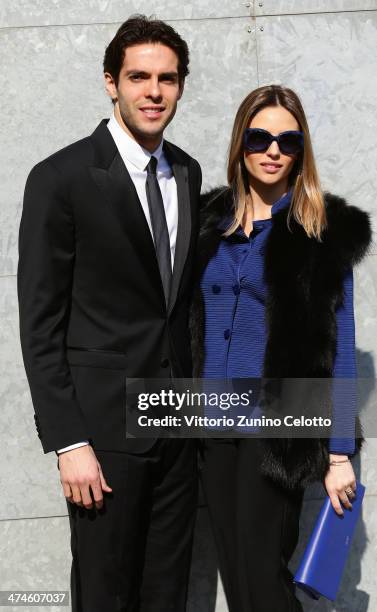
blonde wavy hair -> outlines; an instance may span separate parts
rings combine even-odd
[[[304,151],[296,160],[289,176],[289,186],[293,188],[292,198],[287,221],[289,228],[292,217],[302,226],[309,237],[314,237],[320,241],[322,232],[326,226],[326,214],[323,196],[315,163],[309,130],[305,114],[299,98],[293,90],[279,85],[268,85],[256,89],[246,96],[238,110],[234,122],[229,150],[227,176],[229,186],[232,190],[234,206],[234,220],[225,233],[226,236],[232,234],[242,222],[246,210],[247,200],[250,196],[247,170],[244,161],[243,133],[245,129],[249,126],[252,119],[259,111],[268,106],[282,106],[295,117],[304,135]]]

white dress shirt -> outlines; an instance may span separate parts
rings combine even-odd
[[[151,233],[153,237],[149,208],[146,193],[146,181],[147,173],[146,168],[152,155],[157,159],[157,177],[163,200],[169,236],[171,252],[171,261],[173,269],[177,233],[178,217],[177,186],[170,166],[163,152],[163,140],[155,151],[151,153],[140,145],[124,131],[124,129],[120,126],[113,113],[107,125],[125,165],[129,173],[134,184]]]
[[[107,125],[119,152],[134,184],[151,233],[153,237],[150,215],[146,192],[146,181],[147,173],[146,168],[152,155],[157,159],[157,177],[163,200],[170,242],[172,270],[173,269],[176,243],[178,220],[178,203],[176,182],[170,166],[163,152],[163,140],[153,153],[149,152],[128,135],[118,122],[113,112]],[[57,450],[58,454],[89,444],[89,441],[82,441]],[[125,198],[125,207],[128,204]]]

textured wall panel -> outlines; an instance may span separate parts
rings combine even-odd
[[[364,499],[362,515],[358,523],[345,569],[337,599],[334,605],[322,598],[319,602],[314,602],[305,595],[300,593],[300,600],[304,602],[304,612],[368,612],[374,612],[377,608],[377,596],[375,586],[375,550],[377,538],[377,523],[376,496],[369,496]],[[304,503],[300,524],[300,536],[298,545],[291,563],[291,570],[295,571],[309,538],[322,502],[318,501],[309,501]]]
[[[66,513],[66,505],[60,481],[55,453],[44,454],[36,430],[33,416],[34,412],[23,364],[19,340],[19,334],[16,283],[16,277],[2,277],[0,281],[0,403],[1,410],[0,429],[0,488],[2,492],[0,510],[0,520],[59,515]]]
[[[84,24],[119,22],[119,25],[131,15],[137,13],[142,13],[148,15],[154,15],[163,20],[215,18],[226,17],[248,16],[251,10],[246,1],[220,0],[216,2],[209,0],[190,0],[182,2],[171,0],[66,0],[21,0],[15,2],[10,0],[2,0],[0,7],[0,27],[40,26],[45,25]]]
[[[113,35],[114,26],[71,26],[63,28],[42,28],[7,30],[0,31],[0,52],[5,65],[9,67],[4,83],[6,93],[1,102],[4,124],[8,126],[0,153],[0,182],[3,192],[0,219],[0,274],[15,274],[17,265],[17,233],[25,180],[32,166],[43,158],[62,147],[91,133],[102,118],[108,116],[112,108],[103,88],[101,64],[105,47]],[[235,110],[243,96],[257,84],[254,34],[248,31],[248,19],[222,20],[195,21],[195,27],[186,22],[176,22],[175,27],[187,40],[192,51],[191,72],[187,80],[186,89],[168,136],[203,162],[204,183],[213,185],[224,180],[226,151]]]
[[[355,298],[356,306],[355,310],[356,342],[358,350],[358,373],[360,377],[371,377],[376,378],[376,365],[375,361],[377,357],[376,351],[377,329],[377,311],[376,307],[377,301],[377,256],[373,255],[364,260],[361,265],[356,268],[354,273],[355,285]]]
[[[1,199],[1,208],[0,217],[1,221],[0,228],[0,277],[14,275],[16,272],[17,250],[18,225],[21,209],[20,211],[21,202],[19,198],[18,201],[10,200],[7,195],[3,195]],[[10,164],[7,164],[7,169],[11,169]]]
[[[0,153],[0,183],[2,187],[0,237],[0,274],[15,274],[17,265],[17,244],[18,226],[25,181],[28,173],[33,165],[56,150],[90,133],[112,106],[103,92],[101,64],[104,49],[111,33],[103,27],[72,27],[63,28],[45,28],[0,30],[0,51],[3,63],[7,66],[1,103],[3,123],[7,128],[2,135],[2,145]]]
[[[21,520],[15,521],[0,521],[0,562],[1,590],[10,590],[14,589],[27,590],[69,590],[70,554],[69,523],[67,517],[58,518]],[[37,606],[28,608],[12,606],[3,609],[15,612],[28,609],[38,612],[68,612],[71,608],[65,607]]]
[[[0,520],[30,517],[40,517],[61,515],[67,512],[66,505],[60,481],[55,453],[44,455],[35,427],[32,408],[28,386],[21,366],[3,369],[4,364],[0,362],[3,373],[0,384],[0,400],[2,417],[0,431],[0,455],[1,469],[0,484],[2,492],[2,501],[0,511]]]
[[[355,314],[357,356],[357,365],[359,380],[359,411],[364,429],[364,435],[367,439],[361,462],[361,480],[367,487],[368,494],[377,495],[376,461],[377,449],[377,412],[376,399],[377,395],[376,380],[377,346],[377,271],[376,267],[377,255],[368,257],[355,271],[355,299],[356,305]]]
[[[248,31],[250,22],[246,19],[218,20],[196,22],[194,29],[190,24],[177,22],[177,28],[186,37],[190,47],[193,51],[191,72],[177,116],[167,131],[167,137],[197,157],[202,165],[204,188],[222,183],[226,176],[226,155],[235,113],[241,101],[247,93],[257,86],[257,68],[255,38],[253,33]]]
[[[68,517],[49,518],[0,522],[0,570],[3,590],[17,589],[69,589],[69,578],[70,558]],[[377,526],[374,495],[365,499],[362,519],[358,524],[349,559],[347,563],[340,593],[335,608],[323,599],[315,605],[304,595],[300,597],[305,603],[304,608],[305,612],[338,612],[373,611],[377,605],[374,587],[374,561]],[[194,550],[194,559],[199,565],[192,571],[191,578],[188,612],[213,612],[214,593],[213,560],[214,551],[208,518],[204,509],[198,515],[197,535]],[[308,539],[321,505],[321,501],[311,501],[304,504],[300,528],[300,537],[299,544],[290,567],[295,570]],[[217,600],[216,612],[226,612],[227,608],[221,590]],[[50,608],[58,612],[67,608]],[[33,608],[38,612],[49,608]]]
[[[69,520],[67,516],[58,517],[9,521],[0,521],[0,570],[2,590],[20,589],[25,590],[69,590],[69,577],[71,561]],[[193,555],[193,565],[190,579],[187,612],[214,612],[217,599],[216,612],[227,612],[221,587],[217,580],[216,556],[207,513],[205,509],[201,509],[198,513]],[[71,607],[36,607],[31,608],[37,612],[67,612]],[[20,607],[6,607],[10,612],[20,610]],[[215,592],[219,585],[219,593]]]
[[[18,311],[16,281],[16,277],[0,277],[0,360],[2,365],[1,372],[2,376],[0,380],[4,380],[4,373],[21,363],[21,350],[19,342]]]
[[[17,589],[59,589],[64,590],[69,588],[70,551],[69,546],[69,527],[67,516],[48,519],[37,519],[0,522],[0,569],[3,590]],[[365,498],[363,516],[358,525],[336,606],[322,600],[314,605],[306,596],[302,595],[305,612],[338,612],[373,611],[377,605],[374,587],[374,562],[375,548],[373,544],[377,537],[377,525],[375,507],[375,496]],[[208,566],[203,567],[203,561],[201,567],[192,572],[191,579],[188,612],[213,612],[213,575],[206,574]],[[300,528],[300,541],[290,567],[295,570],[307,542],[321,504],[318,500],[304,503]],[[214,554],[212,538],[205,510],[199,512],[197,535],[194,551],[194,560],[197,554],[202,555],[208,560],[208,550],[212,559]],[[216,612],[226,612],[227,608],[221,591],[217,601]],[[59,612],[68,608],[36,608],[36,612],[49,610]]]
[[[9,202],[14,204],[22,196],[25,178],[32,165],[59,148],[90,133],[105,112],[112,107],[103,91],[102,62],[105,47],[113,31],[111,26],[73,26],[64,28],[45,28],[0,30],[0,49],[2,60],[7,67],[1,104],[2,108],[3,124],[7,126],[4,136],[1,158],[0,180]]]
[[[307,110],[324,187],[346,196],[353,202],[377,215],[375,200],[377,154],[372,139],[376,131],[376,71],[375,48],[377,16],[367,10],[377,8],[377,0],[267,0],[254,2],[256,15],[293,14],[285,17],[260,17],[252,24],[246,2],[200,0],[181,3],[171,2],[103,0],[1,1],[0,6],[0,50],[4,71],[1,107],[5,132],[0,153],[0,177],[3,193],[0,210],[0,336],[0,403],[2,411],[0,446],[2,504],[0,514],[1,588],[68,588],[70,559],[68,523],[54,454],[44,455],[35,430],[30,396],[22,364],[19,344],[15,279],[17,260],[16,244],[21,202],[26,175],[34,163],[61,147],[89,133],[112,108],[103,91],[101,63],[104,50],[120,22],[133,12],[157,13],[159,18],[175,20],[171,23],[188,40],[191,50],[191,73],[176,117],[166,135],[202,162],[205,187],[224,182],[226,154],[234,114],[242,98],[259,83],[282,82],[298,90]],[[305,612],[365,612],[377,609],[377,596],[374,584],[377,517],[375,506],[377,440],[371,439],[355,465],[356,473],[369,488],[364,510],[365,521],[360,522],[336,607],[322,600],[318,605],[305,598]],[[206,509],[199,510],[190,592],[190,611],[212,612],[216,601],[216,612],[227,612],[220,582],[215,593],[215,555]],[[375,257],[370,257],[355,273],[356,315],[359,375],[375,377],[376,325],[376,286]],[[302,517],[300,542],[292,567],[296,566],[321,503],[323,488],[319,485],[308,489]],[[65,27],[36,27],[16,29],[18,27],[68,23],[84,24]],[[21,520],[44,515],[57,518]],[[259,64],[257,62],[256,31],[258,39]]]
[[[358,480],[366,487],[366,495],[371,496],[377,496],[377,441],[376,437],[368,437],[368,432],[364,431],[365,441],[362,451],[354,459],[353,457],[352,463],[356,478]],[[326,495],[325,490],[322,484],[318,482],[307,488],[305,494],[305,498],[306,502],[324,499]]]
[[[335,15],[310,15],[263,18],[257,20],[259,67],[259,84],[280,83],[292,87],[301,97],[308,116],[323,187],[341,195],[347,196],[350,201],[372,212],[375,222],[377,215],[376,195],[377,191],[377,149],[374,145],[373,135],[377,130],[376,100],[377,96],[376,62],[377,13],[344,13]]]
[[[332,12],[377,10],[377,0],[255,0],[255,15],[275,15],[313,13],[325,13]]]
[[[368,438],[368,435],[366,431],[366,439],[364,447],[361,454],[361,458],[359,462],[360,468],[357,473],[361,482],[367,487],[366,494],[369,496],[373,496],[377,503],[377,438]],[[377,508],[373,511],[377,512]]]

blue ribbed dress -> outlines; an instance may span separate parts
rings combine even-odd
[[[263,249],[272,224],[271,219],[253,221],[253,230],[248,238],[241,227],[230,236],[222,239],[215,255],[209,262],[202,276],[201,285],[205,308],[205,355],[203,377],[228,379],[245,378],[260,378],[262,374],[267,335],[265,320],[265,307],[267,288],[264,279],[264,264]],[[356,379],[356,373],[354,309],[353,311],[353,274],[351,269],[344,278],[344,303],[336,312],[337,326],[337,348],[333,374],[335,378]],[[335,381],[333,395],[333,425],[332,432],[336,432],[336,422],[341,423],[341,437],[330,437],[329,450],[335,453],[353,454],[355,450],[354,434],[355,430],[356,385],[343,384],[341,380]],[[272,215],[290,205],[291,190],[272,205]],[[225,230],[229,225],[229,219],[224,219],[220,228]]]

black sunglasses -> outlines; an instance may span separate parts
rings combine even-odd
[[[263,129],[257,128],[248,128],[244,130],[243,144],[245,149],[250,152],[265,152],[270,146],[273,141],[276,141],[282,154],[287,154],[287,155],[300,153],[303,149],[304,145],[303,131],[293,131],[295,130],[281,132],[276,136],[274,136],[269,132]]]

